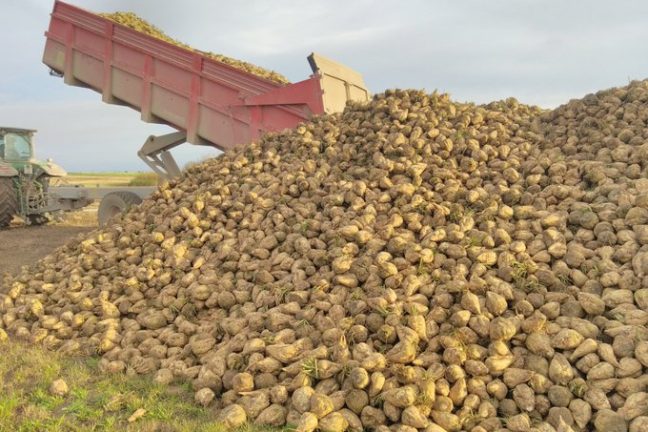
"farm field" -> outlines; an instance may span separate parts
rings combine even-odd
[[[68,173],[68,176],[59,180],[60,184],[78,184],[89,187],[94,186],[127,186],[131,179],[135,177],[136,173],[122,172],[104,172],[100,173],[84,172],[73,173]]]
[[[149,172],[72,172],[66,177],[58,180],[56,184],[65,185],[81,185],[87,187],[111,187],[145,185],[154,185],[156,181],[155,173]]]

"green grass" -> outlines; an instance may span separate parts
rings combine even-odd
[[[226,432],[222,426],[214,422],[216,414],[213,409],[201,407],[194,402],[193,395],[188,384],[169,387],[154,383],[150,376],[127,376],[123,374],[106,374],[99,371],[97,358],[66,357],[34,347],[12,342],[0,345],[0,431],[32,432],[105,431]],[[60,398],[49,393],[51,382],[60,378],[65,380],[70,390],[66,396]],[[130,424],[128,419],[139,407],[145,409],[146,413],[142,418]],[[248,426],[242,429],[248,432],[262,432],[260,428]]]
[[[151,172],[140,173],[136,174],[136,176],[132,178],[128,184],[128,186],[154,186],[158,184],[158,177],[155,173]]]

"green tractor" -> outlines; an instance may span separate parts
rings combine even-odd
[[[65,170],[48,159],[44,162],[35,159],[32,139],[35,131],[26,129],[0,127],[0,229],[9,225],[14,215],[18,215],[29,224],[38,225],[48,222],[51,217],[51,212],[57,210],[51,206],[48,192],[50,179],[54,177],[62,177],[67,175]]]

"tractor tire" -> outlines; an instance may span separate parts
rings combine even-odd
[[[14,187],[12,178],[0,177],[0,228],[8,227],[14,215],[15,215],[19,212],[17,195]]]
[[[99,226],[105,226],[108,221],[115,216],[126,211],[132,206],[140,204],[142,200],[139,196],[131,192],[124,191],[122,192],[113,192],[106,195],[101,202],[98,209],[98,220]]]

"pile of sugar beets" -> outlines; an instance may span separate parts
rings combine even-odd
[[[101,368],[107,372],[152,373],[157,382],[190,381],[198,403],[217,411],[219,420],[232,428],[241,424],[292,425],[300,432],[380,431],[411,432],[569,431],[642,432],[648,427],[648,80],[586,96],[548,112],[510,100],[481,105],[452,102],[447,95],[395,90],[375,96],[369,104],[352,104],[341,114],[318,117],[287,132],[266,135],[258,142],[192,167],[182,179],[162,186],[152,197],[86,238],[76,240],[14,277],[7,277],[0,289],[0,334],[68,353],[101,353]]]
[[[233,67],[253,74],[271,81],[283,84],[289,83],[288,79],[282,75],[274,71],[266,69],[248,62],[240,60],[220,54],[198,50],[169,36],[160,29],[132,12],[116,12],[112,13],[101,13],[99,15],[112,21],[140,32],[188,50],[197,52],[207,57]]]

